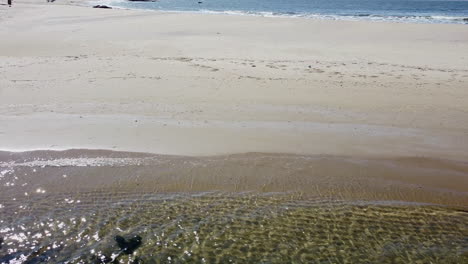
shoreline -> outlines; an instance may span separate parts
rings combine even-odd
[[[434,263],[465,263],[468,197],[468,27],[462,25],[378,23],[211,15],[175,14],[129,10],[104,10],[65,5],[20,5],[10,9],[0,8],[0,262],[109,263]],[[14,152],[1,150],[34,149],[38,151]]]
[[[5,189],[0,196],[20,198],[22,193],[34,194],[36,189],[43,190],[48,195],[91,193],[157,193],[155,194],[217,192],[222,194],[239,193],[266,194],[270,193],[299,195],[303,199],[339,199],[345,201],[399,201],[413,203],[426,203],[451,207],[465,208],[468,201],[468,189],[466,185],[468,174],[468,163],[437,159],[416,157],[374,158],[368,159],[353,157],[317,155],[301,155],[266,153],[250,153],[229,155],[200,157],[159,155],[148,153],[116,152],[117,151],[75,149],[62,151],[0,152],[0,171],[2,175],[2,181],[11,186]]]
[[[283,19],[291,19],[325,21],[335,21],[352,22],[400,24],[433,25],[468,25],[468,17],[440,16],[433,16],[429,15],[423,16],[410,15],[406,16],[388,16],[392,19],[378,19],[386,16],[374,15],[369,15],[370,19],[365,19],[366,16],[359,15],[355,16],[351,15],[314,14],[296,14],[292,15],[270,12],[253,12],[234,10],[219,11],[209,10],[165,10],[125,7],[101,2],[103,1],[81,0],[78,1],[68,0],[58,3],[53,2],[49,3],[44,3],[37,0],[22,0],[19,5],[45,5],[52,6],[56,5],[63,6],[72,6],[86,8],[93,8],[93,5],[97,5],[100,4],[109,6],[114,10],[145,12],[152,12],[162,14],[210,15],[217,16],[229,16],[252,17],[272,19],[278,18]],[[449,21],[460,21],[458,22],[428,22],[437,18]],[[409,18],[425,18],[427,21],[412,20]]]
[[[398,23],[421,24],[453,24],[468,25],[468,17],[459,16],[429,15],[393,15],[365,14],[348,15],[340,14],[301,13],[284,13],[269,11],[254,11],[232,10],[222,10],[224,11],[203,9],[197,10],[166,10],[146,8],[131,7],[127,7],[119,5],[114,5],[110,2],[104,1],[105,2],[88,0],[84,6],[92,6],[98,4],[106,5],[115,9],[129,10],[150,11],[165,13],[169,13],[217,15],[238,16],[249,16],[271,18],[313,19],[331,21],[346,21],[350,22],[355,21],[386,23]],[[138,2],[142,4],[147,4],[152,2]]]
[[[218,178],[220,186],[204,182],[198,185],[199,190],[232,189],[232,185],[223,185],[223,179],[233,173],[251,175],[243,187],[261,190],[262,182],[255,182],[255,168],[248,155],[260,155],[259,160],[278,159],[278,164],[268,161],[263,169],[289,163],[298,165],[297,181],[289,187],[303,191],[324,190],[352,198],[356,196],[398,198],[404,191],[404,199],[415,201],[442,201],[449,204],[462,204],[466,201],[467,177],[466,164],[457,162],[468,160],[468,125],[465,121],[468,111],[468,27],[458,25],[378,23],[226,16],[219,15],[167,14],[129,10],[102,10],[63,5],[19,5],[0,22],[0,83],[0,148],[11,150],[89,148],[156,153],[169,160],[214,160],[213,166],[227,173]],[[285,166],[275,171],[263,171],[278,182],[270,187],[272,192],[288,185]],[[236,154],[246,164],[233,162],[231,170],[222,167],[224,154],[252,152],[258,154]],[[460,198],[433,193],[436,187],[463,192]],[[189,190],[187,185],[176,187],[170,185],[171,178],[167,174],[165,190]],[[301,163],[297,156],[320,157],[322,162]],[[206,178],[210,171],[199,170],[200,181]],[[181,181],[185,184],[191,174],[185,170]],[[101,181],[113,181],[105,172]],[[118,173],[124,178],[124,171],[135,167],[129,166]],[[349,183],[358,189],[347,190]],[[299,171],[302,166],[315,169]],[[153,185],[149,172],[145,177]],[[336,185],[320,182],[328,179]],[[386,162],[399,165],[391,168]]]

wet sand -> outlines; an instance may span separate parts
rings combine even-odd
[[[0,168],[2,175],[2,187],[1,197],[9,199],[26,195],[37,196],[49,194],[101,192],[108,193],[116,192],[143,193],[191,193],[219,191],[229,193],[253,192],[258,193],[289,193],[305,197],[376,201],[400,201],[437,204],[464,208],[468,205],[468,163],[437,159],[419,158],[366,159],[338,156],[314,156],[256,153],[203,157],[174,156],[92,150],[70,150],[61,152],[49,151],[39,151],[19,153],[0,152]]]

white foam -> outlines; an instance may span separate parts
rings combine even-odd
[[[115,166],[141,165],[145,158],[97,158],[63,158],[47,160],[37,160],[21,162],[0,162],[0,168],[9,168],[21,166],[22,167],[67,167],[71,166],[76,167],[82,167]],[[7,170],[3,170],[2,172],[11,172],[14,170],[9,169]]]
[[[334,20],[357,21],[374,21],[389,22],[412,23],[421,23],[456,24],[468,24],[467,17],[435,15],[419,15],[398,16],[369,14],[351,14],[347,15],[333,14],[307,13],[287,13],[263,11],[222,10],[224,11],[219,11],[206,9],[181,11],[183,10],[164,10],[152,8],[154,6],[149,5],[145,8],[141,5],[134,7],[123,4],[129,2],[125,0],[95,0],[88,3],[92,5],[103,4],[115,8],[128,9],[132,9],[163,12],[168,13],[192,13],[215,14],[231,15],[252,16],[272,17],[279,18],[302,18],[313,19]]]

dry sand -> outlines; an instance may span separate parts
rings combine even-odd
[[[353,159],[387,159],[403,167],[400,156],[409,167],[387,178],[400,180],[418,170],[417,175],[404,184],[429,185],[427,192],[438,186],[462,195],[455,203],[466,202],[468,187],[466,165],[468,158],[468,27],[464,25],[439,25],[329,21],[306,19],[167,13],[125,10],[106,10],[66,5],[16,1],[13,9],[0,5],[0,150],[13,150],[90,148],[177,155],[200,156],[251,152],[290,153],[312,156],[345,157]],[[428,174],[422,173],[420,158],[431,167]],[[371,174],[378,173],[377,162]],[[365,185],[372,189],[371,180]]]
[[[10,10],[3,5],[0,26],[0,149],[26,150],[36,149],[94,148],[152,152],[162,154],[206,155],[255,151],[312,154],[402,156],[424,156],[468,160],[468,27],[464,25],[431,25],[354,22],[188,14],[167,14],[155,12],[120,10],[102,10],[72,6],[16,4]]]

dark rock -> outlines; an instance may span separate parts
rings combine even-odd
[[[100,8],[107,9],[111,9],[113,8],[105,5],[96,5],[92,7],[95,8]]]
[[[4,239],[1,237],[0,238],[0,248],[1,250]]]
[[[202,1],[198,1],[198,4],[202,4],[203,2]]]
[[[121,236],[116,236],[115,239],[119,248],[121,249],[123,253],[129,255],[129,254],[133,254],[134,251],[140,247],[142,243],[142,239],[140,236],[136,235],[128,240]]]

